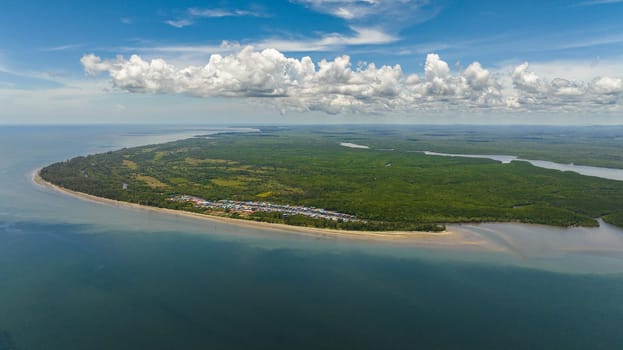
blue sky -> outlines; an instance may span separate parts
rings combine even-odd
[[[210,122],[381,122],[588,123],[623,123],[623,1],[609,0],[549,1],[307,0],[276,1],[117,1],[97,2],[7,1],[0,4],[0,104],[0,123]]]

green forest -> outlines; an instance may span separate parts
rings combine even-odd
[[[518,222],[565,226],[596,226],[599,217],[623,228],[623,182],[539,168],[524,162],[500,163],[492,160],[427,156],[417,151],[511,154],[528,158],[616,167],[623,167],[623,162],[616,142],[588,142],[589,134],[579,133],[574,137],[560,137],[561,131],[547,133],[540,129],[531,133],[511,129],[474,131],[457,128],[429,128],[424,130],[403,127],[387,128],[361,127],[270,127],[258,133],[221,134],[78,157],[42,168],[41,177],[62,187],[102,197],[147,205],[200,212],[206,211],[190,204],[169,201],[170,196],[185,194],[212,200],[226,199],[310,206],[355,215],[363,221],[345,223],[294,216],[290,217],[257,213],[247,219],[307,226],[360,230],[415,230],[440,231],[448,223],[473,222]],[[367,145],[371,149],[358,149],[341,146],[341,141]]]

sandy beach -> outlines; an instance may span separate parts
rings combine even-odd
[[[490,243],[480,237],[450,230],[439,232],[401,231],[360,231],[338,230],[297,226],[282,224],[262,222],[230,218],[155,207],[120,201],[95,196],[67,189],[48,182],[40,176],[40,168],[32,171],[32,181],[37,185],[45,187],[66,195],[83,200],[118,207],[122,207],[151,212],[182,217],[213,221],[249,228],[325,237],[355,239],[403,241],[408,241],[428,246],[463,247],[472,247],[489,250],[493,249]]]

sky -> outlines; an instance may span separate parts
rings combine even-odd
[[[261,123],[467,123],[490,124],[623,124],[623,0],[512,1],[400,0],[149,1],[61,1],[4,0],[0,5],[0,124],[205,123],[212,124]]]

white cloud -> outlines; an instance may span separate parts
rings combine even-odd
[[[118,49],[122,51],[137,51],[152,54],[172,53],[179,54],[192,54],[202,56],[218,53],[230,53],[240,51],[241,46],[238,42],[222,41],[220,45],[181,45],[165,46],[143,47],[123,47]]]
[[[407,16],[415,16],[417,11],[430,4],[429,0],[385,0],[381,1],[375,0],[293,0],[293,2],[305,5],[316,11],[329,14],[338,17],[348,20],[362,19],[370,17],[379,17],[383,15],[391,14],[398,15],[397,18],[401,19]],[[395,18],[389,20],[395,20]]]
[[[225,17],[266,17],[266,15],[260,12],[251,11],[247,10],[235,9],[226,9],[218,8],[208,9],[192,8],[188,10],[189,15],[193,17],[218,18]]]
[[[353,27],[353,35],[347,35],[335,33],[326,34],[318,38],[286,39],[267,39],[256,42],[248,43],[244,46],[252,46],[258,49],[266,49],[271,48],[283,52],[327,52],[341,49],[348,46],[369,45],[376,45],[396,42],[398,38],[373,28],[361,28]],[[137,52],[141,54],[167,56],[172,53],[178,56],[169,58],[175,60],[179,62],[180,54],[188,58],[193,57],[192,61],[204,60],[212,54],[225,54],[238,52],[242,47],[241,43],[228,41],[224,41],[219,45],[180,45],[164,46],[142,47],[124,47],[116,49],[125,52]]]
[[[487,87],[489,84],[490,74],[488,70],[482,68],[481,64],[478,62],[474,62],[468,66],[464,71],[464,75],[468,82],[470,86],[476,89],[481,89]]]
[[[291,0],[291,2],[300,4],[306,6],[315,11],[343,19],[352,25],[371,27],[393,28],[395,30],[399,30],[407,26],[425,21],[435,16],[439,10],[439,6],[434,5],[431,0]]]
[[[183,28],[194,24],[196,18],[213,18],[236,17],[268,17],[267,15],[261,12],[237,9],[213,8],[189,8],[185,15],[175,20],[167,20],[163,22],[177,28]]]
[[[194,22],[192,20],[186,19],[181,19],[177,20],[168,20],[163,23],[165,23],[176,28],[183,28],[192,25]]]
[[[545,93],[547,89],[546,83],[537,76],[534,72],[528,71],[529,65],[526,61],[520,65],[515,68],[512,74],[513,83],[515,87],[519,90],[529,93]]]
[[[602,76],[595,77],[588,81],[575,80],[558,77],[548,80],[541,77],[529,69],[528,63],[523,63],[515,68],[512,74],[512,82],[517,91],[518,102],[522,105],[528,106],[534,109],[558,109],[570,111],[578,111],[585,110],[600,111],[600,107],[606,111],[619,111],[623,109],[622,101],[623,95],[623,79],[614,77]]]
[[[578,60],[554,60],[535,62],[529,62],[530,70],[534,72],[538,72],[539,78],[547,80],[551,80],[562,77],[572,80],[579,81],[590,81],[596,77],[604,76],[619,75],[623,74],[623,57],[618,56],[606,59],[602,59],[598,57],[592,59]],[[516,60],[509,62],[502,62],[500,71],[506,72],[510,75],[519,63]]]
[[[354,35],[347,35],[335,33],[327,34],[317,39],[288,40],[278,39],[269,39],[250,45],[259,48],[273,48],[280,51],[293,52],[303,52],[326,51],[330,51],[347,46],[362,45],[375,45],[391,43],[397,41],[398,38],[375,28],[370,28],[352,27]]]
[[[340,7],[339,6],[332,14],[335,16],[343,18],[349,20],[354,19],[356,16],[357,15],[350,10],[346,8]]]
[[[86,73],[90,75],[96,75],[102,72],[109,70],[112,66],[112,64],[108,62],[103,62],[100,57],[96,56],[93,54],[89,54],[83,56],[80,61],[84,68]]]
[[[601,94],[610,95],[614,95],[623,93],[623,79],[619,78],[601,77],[596,79],[592,82],[591,87],[596,93]]]
[[[450,70],[448,64],[440,59],[440,57],[436,54],[428,54],[426,59],[425,66],[425,75],[428,80],[442,80],[448,77],[450,73]]]
[[[330,51],[353,45],[379,45],[392,43],[401,40],[395,31],[387,29],[398,23],[402,23],[402,19],[407,18],[412,19],[418,16],[419,8],[427,4],[428,0],[404,0],[380,2],[371,0],[355,1],[335,1],[331,0],[316,1],[298,0],[293,2],[305,4],[321,12],[326,11],[341,18],[346,19],[350,33],[328,33],[320,34],[316,37],[272,38],[268,38],[254,42],[247,42],[243,44],[261,48],[273,48],[280,51],[293,52],[307,52]],[[184,15],[174,20],[168,20],[164,23],[177,28],[182,28],[193,25],[200,18],[247,17],[270,17],[266,13],[259,11],[219,8],[189,8]],[[205,52],[205,46],[167,46],[163,47],[144,48],[140,51],[185,51],[190,54]]]
[[[545,79],[529,69],[527,62],[514,68],[508,78],[492,73],[476,61],[462,71],[452,72],[448,64],[435,54],[426,55],[423,79],[415,73],[405,74],[400,65],[377,67],[373,62],[354,68],[349,56],[340,56],[331,61],[325,60],[314,62],[309,57],[291,58],[274,49],[260,50],[247,46],[234,53],[225,55],[213,54],[205,65],[178,67],[161,59],[146,60],[135,54],[128,59],[121,57],[111,60],[104,60],[92,54],[83,56],[81,61],[87,73],[94,75],[104,72],[109,73],[114,88],[135,93],[180,94],[202,97],[226,97],[245,98],[258,103],[272,105],[281,111],[321,111],[332,114],[341,113],[412,113],[416,111],[483,111],[517,109],[521,110],[580,111],[590,106],[592,111],[601,106],[606,110],[620,110],[623,91],[623,79],[605,76],[596,77],[586,82],[560,77]]]

